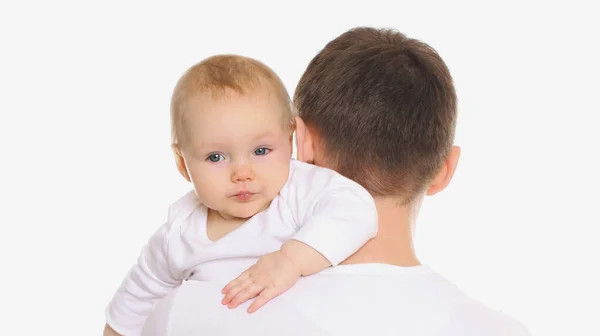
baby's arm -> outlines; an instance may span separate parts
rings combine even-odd
[[[368,192],[360,187],[349,186],[321,193],[314,203],[297,233],[283,245],[280,250],[263,256],[258,262],[222,289],[225,296],[222,303],[232,308],[251,298],[257,297],[248,310],[252,313],[270,300],[292,287],[300,277],[318,272],[332,265],[336,265],[354,253],[377,233],[377,213],[374,202]]]
[[[290,260],[302,276],[310,275],[318,272],[332,265],[331,262],[317,250],[306,244],[296,239],[290,239],[282,245],[280,252],[290,259]]]
[[[148,243],[143,249],[137,264],[133,266],[129,273],[120,286],[106,310],[107,324],[104,331],[104,335],[124,335],[137,334],[151,312],[154,302],[165,295],[176,286],[180,285],[182,281],[174,277],[170,270],[168,258],[168,236],[170,225],[165,224],[152,236]]]
[[[115,329],[112,329],[109,324],[105,324],[105,327],[103,332],[103,336],[122,336],[113,330]]]

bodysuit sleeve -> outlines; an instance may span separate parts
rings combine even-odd
[[[151,312],[155,302],[163,297],[176,287],[181,284],[183,280],[180,272],[173,270],[172,265],[169,245],[173,235],[178,235],[178,219],[181,215],[182,210],[191,199],[192,195],[186,195],[188,199],[184,197],[170,207],[168,222],[160,227],[152,236],[144,247],[136,263],[130,270],[113,297],[106,310],[106,322],[118,333],[122,335],[139,335],[142,327]]]
[[[306,244],[321,253],[333,266],[337,265],[355,252],[368,241],[376,235],[378,228],[378,217],[374,201],[369,192],[357,183],[331,170],[299,162],[293,161],[293,171],[288,182],[285,193],[292,212],[297,221],[297,232],[292,238]]]

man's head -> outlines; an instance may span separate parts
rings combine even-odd
[[[179,81],[173,93],[171,107],[172,133],[172,146],[179,172],[192,183],[200,202],[225,217],[247,218],[266,208],[283,186],[288,177],[291,154],[291,136],[293,129],[293,117],[289,96],[279,77],[267,66],[253,59],[232,55],[221,55],[208,58],[190,68]]]
[[[306,155],[305,151],[314,151],[309,154],[316,163],[332,168],[361,184],[375,196],[396,197],[404,203],[408,203],[431,187],[440,172],[449,167],[450,178],[458,158],[458,151],[452,150],[457,114],[457,99],[451,76],[447,67],[435,50],[426,44],[392,30],[367,28],[355,28],[341,35],[326,45],[309,64],[297,87],[294,99],[300,118],[298,122],[299,156]],[[310,143],[305,142],[304,128],[311,136]]]

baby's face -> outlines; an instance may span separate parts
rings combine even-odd
[[[207,207],[219,212],[223,217],[247,218],[267,208],[286,182],[288,177],[292,150],[290,129],[284,125],[284,110],[279,100],[265,92],[256,92],[243,95],[230,93],[220,99],[214,99],[207,93],[190,102],[184,118],[185,145],[182,149],[187,168],[199,199]]]

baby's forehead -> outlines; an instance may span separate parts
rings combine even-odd
[[[244,143],[247,141],[258,141],[279,138],[281,135],[281,131],[276,129],[258,129],[250,128],[243,132],[238,134],[219,132],[212,132],[196,133],[197,137],[192,137],[202,141],[199,143],[206,145],[225,145],[239,142]]]
[[[286,119],[290,119],[292,115],[291,105],[289,101],[283,101],[275,92],[264,89],[260,90],[256,89],[245,92],[236,92],[228,88],[224,93],[223,90],[215,90],[200,92],[188,98],[184,114],[184,118],[199,115],[206,116],[206,113],[222,113],[233,110],[236,112],[248,112],[249,115],[258,112],[261,118],[269,115],[280,116]]]

